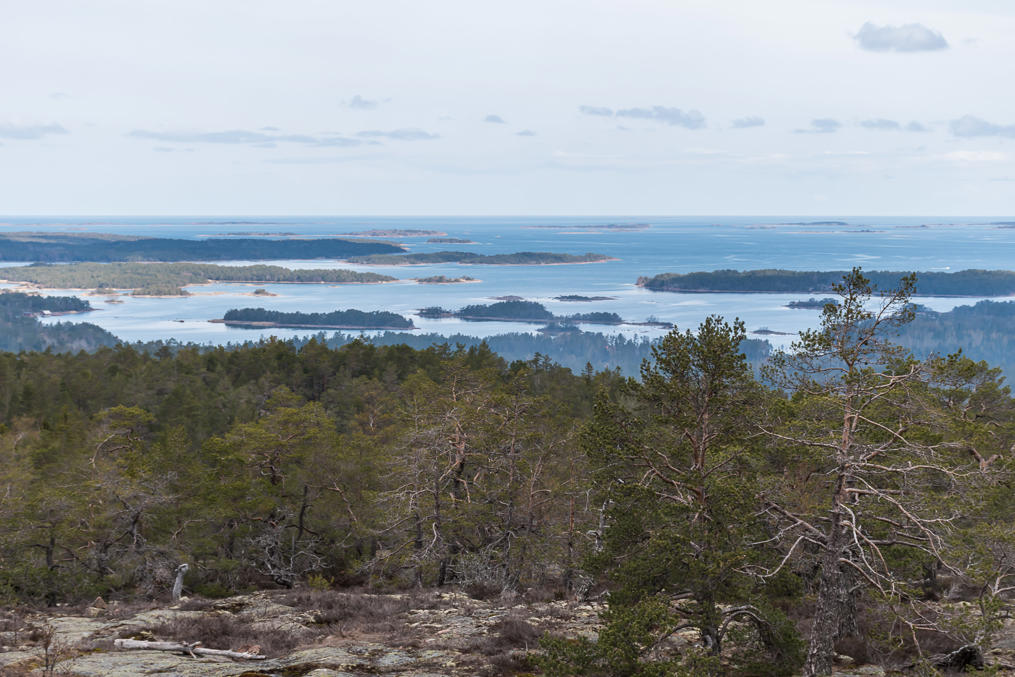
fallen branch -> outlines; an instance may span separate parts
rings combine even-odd
[[[200,642],[188,643],[160,641],[151,641],[128,639],[115,639],[114,648],[129,650],[130,649],[179,652],[195,657],[200,655],[223,656],[234,659],[253,660],[264,660],[268,657],[264,655],[229,650],[204,648],[199,646]]]

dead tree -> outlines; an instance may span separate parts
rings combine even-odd
[[[909,300],[916,278],[904,278],[897,289],[875,297],[869,281],[855,268],[837,288],[839,303],[824,306],[821,329],[803,332],[791,352],[777,355],[768,376],[793,396],[794,413],[782,421],[776,419],[763,426],[764,431],[808,468],[807,477],[770,488],[765,509],[786,549],[780,568],[800,556],[809,556],[817,568],[817,602],[804,670],[806,677],[830,673],[837,639],[856,632],[856,601],[865,590],[885,604],[898,620],[893,630],[920,650],[917,631],[941,629],[935,618],[915,607],[920,590],[906,574],[900,552],[914,552],[954,575],[961,572],[951,554],[952,538],[964,513],[963,500],[976,500],[972,488],[983,478],[984,470],[968,454],[939,433],[946,421],[935,401],[926,364],[915,361],[885,337],[889,330],[909,320],[913,313]]]
[[[183,580],[186,573],[189,569],[189,565],[186,563],[181,563],[176,570],[176,575],[171,594],[173,603],[179,601],[182,595],[183,587]]]

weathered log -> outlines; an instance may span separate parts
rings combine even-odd
[[[201,642],[189,643],[162,641],[152,641],[128,639],[117,639],[113,642],[115,648],[127,650],[131,649],[180,652],[195,657],[201,655],[222,656],[234,659],[249,660],[264,660],[268,657],[264,655],[229,650],[204,648],[199,646]]]

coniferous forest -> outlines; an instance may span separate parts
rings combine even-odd
[[[454,348],[273,342],[229,348],[103,346],[89,353],[0,353],[0,598],[7,604],[49,605],[94,597],[143,598],[167,589],[180,562],[190,563],[185,585],[198,596],[217,597],[266,587],[293,588],[312,580],[384,590],[438,587],[473,592],[543,590],[563,598],[603,601],[599,636],[544,636],[534,667],[549,675],[829,674],[836,653],[861,652],[873,662],[944,669],[982,665],[1005,620],[1015,579],[1012,476],[1015,404],[997,368],[957,355],[917,360],[891,340],[913,317],[911,277],[881,296],[856,269],[835,287],[838,303],[824,306],[821,324],[756,372],[745,357],[745,325],[713,316],[693,331],[675,330],[652,348],[636,379],[615,371],[569,370],[543,357],[508,363],[484,345]],[[672,652],[667,638],[691,629],[698,639],[694,647]]]

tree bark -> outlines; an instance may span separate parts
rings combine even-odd
[[[843,543],[844,537],[839,526],[834,524],[834,531],[821,565],[816,608],[803,673],[804,677],[813,677],[830,674],[833,667],[836,640],[857,633],[854,601],[851,586],[854,577],[842,567],[840,560],[849,555]]]

